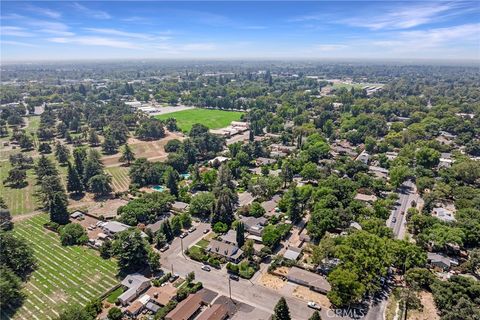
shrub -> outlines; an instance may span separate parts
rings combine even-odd
[[[60,234],[60,238],[62,245],[66,246],[69,245],[80,245],[84,244],[88,241],[88,237],[84,229],[80,224],[74,223],[69,223],[61,228],[59,232]]]
[[[215,233],[219,233],[222,234],[227,232],[228,230],[228,225],[222,222],[218,222],[214,224],[213,230]]]

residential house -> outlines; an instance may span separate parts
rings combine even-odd
[[[150,297],[150,301],[160,306],[164,306],[166,305],[171,301],[175,299],[178,289],[175,287],[170,283],[167,283],[162,286],[158,287],[152,286],[144,293]]]
[[[452,157],[451,153],[441,153],[438,166],[440,168],[450,168],[452,164],[454,161],[452,158]]]
[[[445,222],[452,222],[456,221],[455,217],[454,216],[454,212],[445,208],[441,207],[434,207],[432,211],[432,216],[433,216]]]
[[[261,237],[263,232],[264,227],[268,221],[265,217],[241,217],[240,221],[241,220],[245,227],[245,230],[249,233],[253,235]]]
[[[109,221],[104,224],[103,224],[101,228],[102,228],[105,234],[112,237],[116,234],[120,232],[124,231],[132,227],[117,221]]]
[[[172,310],[166,315],[165,320],[191,320],[195,318],[201,311],[203,304],[201,295],[195,294],[191,294],[182,301]]]
[[[134,319],[144,310],[145,306],[141,301],[137,300],[138,301],[135,301],[131,304],[124,310],[124,314],[129,318]]]
[[[228,318],[229,314],[228,315],[228,310],[226,306],[222,304],[215,304],[211,306],[211,307],[207,309],[202,313],[200,315],[196,320],[223,320]]]
[[[241,207],[249,205],[254,201],[254,197],[253,196],[250,192],[246,191],[238,194],[239,206]]]
[[[302,249],[300,248],[289,246],[288,248],[283,255],[284,258],[294,261],[298,260],[298,258],[300,255],[302,251]]]
[[[364,162],[363,163],[367,165],[370,159],[370,154],[365,150],[364,150],[357,156],[356,161]]]
[[[75,211],[71,214],[70,215],[70,216],[72,219],[83,220],[85,216],[85,214],[81,211],[77,210]]]
[[[123,305],[126,305],[137,298],[139,295],[151,286],[149,279],[138,273],[137,273],[126,276],[120,284],[127,289],[118,297],[118,301]]]
[[[265,215],[270,217],[276,214],[278,210],[278,202],[279,202],[281,198],[280,195],[274,195],[270,200],[262,202],[261,205],[265,211]]]
[[[172,210],[176,212],[182,213],[186,211],[188,207],[188,204],[184,202],[176,201],[172,204]]]
[[[213,159],[209,160],[208,163],[209,165],[213,165],[213,164],[217,163],[221,164],[229,160],[229,158],[222,156],[218,156]]]
[[[436,253],[429,252],[428,254],[427,252],[427,263],[433,268],[439,269],[443,271],[447,271],[453,266],[454,266],[458,265],[458,261],[454,259],[452,259],[446,256]]]
[[[231,229],[231,230],[228,231],[227,234],[223,235],[220,237],[223,242],[231,244],[236,246],[237,244],[237,233],[236,231]]]
[[[238,263],[241,259],[243,255],[243,251],[236,246],[231,244],[220,241],[214,239],[212,240],[211,240],[207,248],[207,251],[213,254],[218,255],[225,258],[229,261],[236,263]]]
[[[373,174],[378,178],[388,179],[389,170],[378,166],[369,166],[369,172]]]
[[[374,195],[369,195],[361,193],[357,193],[354,199],[365,202],[367,202],[371,203],[377,200],[377,197]]]
[[[319,292],[325,294],[332,289],[327,280],[322,276],[318,274],[296,267],[292,267],[289,271],[287,275],[287,280],[307,287],[311,290]]]
[[[255,159],[255,165],[258,167],[273,164],[277,162],[277,160],[272,158],[259,157]]]

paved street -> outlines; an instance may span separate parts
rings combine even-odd
[[[172,243],[169,249],[161,254],[161,262],[164,269],[176,273],[183,277],[191,271],[195,271],[196,280],[201,281],[206,288],[213,290],[225,296],[229,296],[229,279],[225,268],[219,270],[213,269],[209,272],[201,270],[202,263],[190,260],[181,253],[182,242],[180,238],[176,238]],[[231,290],[232,298],[241,302],[248,304],[271,314],[275,305],[282,295],[276,291],[255,283],[258,276],[254,276],[253,281],[242,279],[235,281],[231,281]],[[305,320],[309,318],[314,311],[306,306],[306,302],[292,296],[293,297],[285,297],[291,311],[292,319],[299,320]],[[185,249],[199,240],[204,236],[203,231],[210,228],[209,224],[202,223],[197,225],[197,230],[183,239],[183,248]],[[345,317],[338,316],[332,311],[321,311],[323,319],[346,319]]]
[[[408,180],[401,185],[398,191],[399,195],[398,201],[399,205],[396,206],[391,215],[387,221],[387,226],[393,229],[394,235],[397,239],[404,239],[406,232],[406,214],[408,209],[412,207],[412,200],[419,204],[420,196],[417,192],[416,185],[412,181]]]

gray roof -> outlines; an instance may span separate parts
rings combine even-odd
[[[248,205],[252,203],[254,199],[253,195],[249,192],[245,192],[238,194],[239,204],[239,206],[243,206]]]
[[[279,201],[280,201],[280,196],[278,195],[274,195],[270,200],[262,202],[261,205],[263,207],[267,214],[272,212],[277,206]]]
[[[267,218],[263,217],[241,217],[240,221],[241,220],[247,229],[257,226],[263,226],[268,222]]]
[[[331,287],[327,280],[322,276],[318,274],[298,268],[299,267],[292,267],[287,274],[287,278],[291,281],[296,282],[300,282],[305,285],[317,290],[326,291],[330,291]]]
[[[237,245],[237,240],[236,236],[237,232],[234,230],[229,230],[226,235],[221,236],[221,240],[224,242],[232,244]]]
[[[232,258],[235,259],[239,258],[243,253],[243,251],[236,246],[231,244],[229,244],[216,240],[212,239],[207,247],[207,251],[226,257]]]
[[[124,286],[130,288],[139,288],[143,283],[151,281],[149,279],[138,273],[134,273],[136,274],[131,274],[125,277],[121,283]]]
[[[288,248],[284,254],[283,257],[290,260],[296,261],[300,255],[302,250],[300,248],[292,247],[288,247]]]
[[[185,210],[188,206],[188,204],[183,202],[177,201],[175,201],[172,205],[172,209],[179,210],[177,211],[181,211]]]
[[[124,231],[130,228],[131,227],[127,225],[119,222],[117,221],[108,221],[103,227],[104,230],[108,231],[113,234]]]

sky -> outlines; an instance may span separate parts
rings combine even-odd
[[[26,2],[1,0],[0,23],[1,61],[69,60],[88,59],[390,59],[425,59],[480,60],[480,1],[423,1],[315,1],[300,2],[280,1],[216,1],[212,2],[194,1],[34,1]]]

